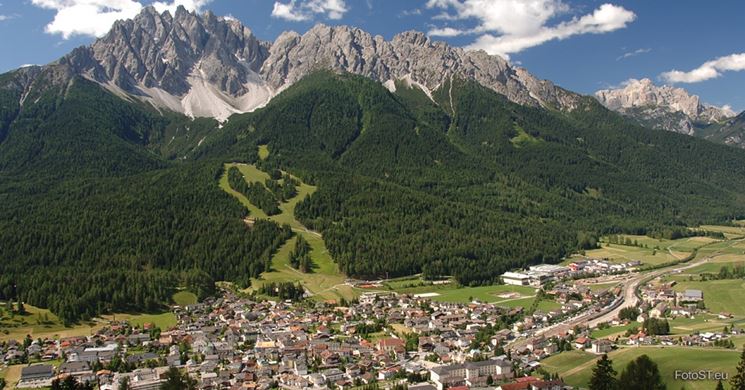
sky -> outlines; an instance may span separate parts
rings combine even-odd
[[[253,30],[260,39],[272,41],[284,30],[293,30],[302,33],[317,23],[351,25],[388,39],[401,31],[414,30],[425,32],[434,40],[440,40],[471,50],[481,50],[508,58],[511,63],[527,68],[531,73],[573,91],[590,94],[599,89],[622,86],[629,79],[649,78],[657,84],[676,85],[700,96],[704,102],[719,106],[728,105],[738,112],[745,109],[745,24],[741,21],[745,12],[745,0],[697,1],[693,0],[403,0],[0,0],[0,73],[29,64],[46,64],[62,56],[78,46],[89,44],[98,36],[103,36],[115,20],[135,16],[143,6],[152,5],[161,11],[172,10],[179,5],[201,12],[209,10],[218,15],[234,17]]]

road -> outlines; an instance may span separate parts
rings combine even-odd
[[[677,265],[664,268],[647,273],[639,273],[623,282],[623,294],[617,299],[609,305],[601,309],[599,313],[592,308],[576,316],[545,328],[540,329],[532,333],[532,336],[515,340],[509,344],[510,348],[517,349],[522,348],[527,342],[530,337],[543,336],[548,338],[565,333],[578,325],[585,325],[590,327],[594,327],[601,323],[611,321],[616,318],[622,309],[628,307],[635,307],[639,300],[636,294],[637,289],[641,283],[672,272],[680,271],[698,266],[707,262],[719,254],[712,255],[683,265]]]

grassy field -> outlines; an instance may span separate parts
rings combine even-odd
[[[11,365],[11,366],[0,368],[0,377],[4,378],[6,382],[6,389],[13,389],[19,380],[21,375],[21,369],[26,365]]]
[[[598,330],[598,329],[593,330],[591,334],[592,338],[613,338],[620,335],[624,335],[629,329],[633,331],[637,330],[640,325],[638,322],[633,322],[627,325],[614,326],[607,328]]]
[[[598,356],[584,351],[572,350],[551,356],[541,361],[542,367],[551,373],[558,372],[562,375],[567,372],[587,364],[592,364]]]
[[[172,299],[175,304],[180,306],[184,306],[196,304],[198,300],[196,295],[188,291],[183,290],[178,292],[173,295]]]
[[[639,246],[631,246],[607,243],[607,236],[600,248],[586,251],[586,256],[594,258],[604,258],[616,262],[624,262],[632,260],[639,260],[646,265],[656,265],[674,261],[684,258],[689,255],[696,249],[707,247],[716,244],[718,240],[706,237],[692,237],[675,240],[657,239],[645,236],[633,235],[619,235],[619,239],[636,241]],[[565,263],[573,261],[570,257]]]
[[[78,336],[88,336],[93,334],[98,330],[107,325],[109,320],[128,320],[133,324],[142,325],[148,322],[153,323],[162,329],[166,329],[176,324],[176,319],[172,312],[149,314],[131,314],[127,313],[121,314],[106,315],[99,319],[79,323],[69,327],[65,327],[58,318],[48,310],[35,307],[28,305],[24,305],[28,314],[23,316],[16,314],[11,318],[4,313],[0,326],[0,341],[11,340],[21,340],[29,335],[35,338],[51,338],[55,339]]]
[[[439,295],[431,297],[435,301],[468,303],[472,300],[477,300],[490,303],[514,300],[521,300],[516,298],[531,298],[535,296],[535,288],[524,286],[500,285],[469,287],[462,287],[453,283],[442,285],[430,285],[411,287],[396,288],[396,283],[388,282],[385,287],[390,286],[392,290],[400,293],[415,294],[420,294],[435,293]],[[516,293],[521,296],[512,298],[503,298],[498,296],[501,294],[508,294],[511,293]]]
[[[268,219],[282,225],[289,225],[296,234],[303,236],[311,247],[310,256],[314,264],[312,273],[302,273],[291,267],[289,263],[289,256],[295,244],[296,238],[291,239],[281,247],[272,259],[272,270],[262,274],[260,278],[252,280],[252,287],[256,288],[267,282],[301,282],[306,289],[320,299],[328,300],[351,299],[360,293],[345,283],[345,278],[331,257],[320,234],[309,230],[296,219],[294,211],[298,203],[317,190],[316,187],[301,182],[297,188],[298,194],[288,201],[280,204],[281,213],[273,216],[268,216],[259,209],[250,203],[246,197],[230,188],[226,174],[220,179],[220,187],[238,199],[242,204],[248,208],[251,218],[262,219]],[[244,164],[226,164],[226,173],[228,168],[233,166],[237,167],[248,181],[264,183],[269,176],[252,165]]]
[[[620,373],[628,362],[646,353],[651,359],[657,363],[663,379],[667,385],[668,389],[709,390],[716,386],[716,382],[708,381],[694,381],[684,382],[675,380],[674,375],[675,370],[693,371],[710,369],[714,371],[722,371],[733,375],[739,358],[739,352],[735,350],[714,349],[669,347],[636,347],[632,348],[623,348],[609,353],[609,358],[613,360],[614,368]],[[545,359],[542,363],[548,372],[558,372],[568,384],[576,386],[587,386],[595,363],[580,352],[572,351],[573,355],[562,357],[565,353]]]
[[[268,145],[259,145],[258,148],[258,155],[259,159],[264,160],[265,160],[269,157],[270,151],[269,153]]]
[[[712,258],[709,262],[696,267],[685,270],[684,273],[687,274],[714,273],[718,273],[723,266],[726,266],[731,268],[737,265],[745,265],[745,255],[727,254]]]
[[[687,289],[697,289],[703,291],[706,307],[713,313],[718,313],[724,311],[729,312],[735,315],[745,315],[745,280],[713,280],[704,282],[698,281],[681,281],[675,286],[675,290],[680,291]]]
[[[121,313],[112,315],[102,316],[106,320],[118,320],[116,321],[127,320],[132,325],[142,327],[147,323],[150,323],[163,330],[169,329],[177,324],[177,320],[175,316],[172,312],[163,312],[165,313],[143,314],[139,314]]]
[[[72,327],[65,327],[57,317],[48,310],[39,308],[25,304],[26,315],[15,314],[12,318],[8,313],[3,310],[2,320],[0,320],[0,340],[22,340],[26,335],[30,335],[35,338],[44,338],[65,337],[85,335],[90,335],[100,324],[92,321],[79,324]],[[5,307],[4,303],[0,307]]]
[[[730,326],[733,321],[731,320],[720,320],[714,315],[701,314],[693,317],[694,318],[686,318],[682,317],[669,320],[671,334],[676,335],[687,335],[695,332],[720,331],[726,326]]]
[[[606,259],[612,262],[622,263],[634,260],[639,260],[645,265],[655,265],[675,261],[687,256],[690,253],[684,252],[675,252],[671,253],[663,249],[657,250],[650,248],[644,248],[613,244],[602,244],[601,248],[589,250],[585,251],[585,257]],[[564,262],[567,263],[574,261],[574,258],[569,258]]]
[[[720,232],[726,235],[724,237],[731,238],[741,237],[745,236],[745,227],[740,222],[739,226],[726,226],[704,225],[700,227],[703,229],[709,231],[716,232]]]
[[[468,303],[474,300],[482,302],[491,303],[506,307],[522,307],[527,308],[531,307],[535,298],[535,289],[527,286],[498,285],[471,287],[463,287],[455,284],[435,285],[429,284],[411,287],[412,284],[424,283],[420,278],[404,278],[387,282],[383,285],[388,289],[399,293],[414,294],[438,294],[430,297],[433,301],[461,303]],[[542,300],[537,308],[543,311],[549,311],[560,308],[559,304],[551,300]],[[499,295],[517,293],[514,297],[501,296]]]
[[[610,282],[608,283],[602,283],[586,284],[583,286],[589,287],[591,291],[595,292],[600,291],[607,290],[619,285],[619,282]]]

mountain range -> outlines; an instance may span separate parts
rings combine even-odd
[[[413,31],[401,33],[389,41],[356,28],[345,26],[332,27],[320,24],[301,35],[294,32],[284,32],[272,43],[258,40],[250,30],[235,20],[218,17],[209,12],[199,16],[180,7],[173,16],[168,12],[160,14],[152,7],[147,7],[133,20],[118,21],[107,35],[88,46],[77,49],[41,70],[59,84],[72,75],[81,75],[102,85],[115,94],[150,102],[156,107],[195,116],[214,117],[224,121],[233,113],[249,112],[264,105],[276,94],[316,70],[325,69],[362,75],[392,87],[396,80],[408,80],[429,93],[454,77],[472,79],[520,104],[567,109],[577,106],[578,96],[532,76],[524,69],[514,67],[500,57],[453,47],[441,42],[432,42],[425,34]],[[26,69],[29,74],[39,69]]]
[[[290,227],[267,221],[246,225],[247,209],[217,186],[228,162],[244,162],[270,173],[289,172],[318,189],[295,207],[296,220],[321,234],[330,255],[347,276],[365,278],[423,273],[428,277],[451,276],[464,285],[494,283],[505,270],[537,263],[561,261],[567,254],[596,246],[599,235],[611,233],[649,234],[661,237],[684,234],[704,223],[725,223],[745,216],[745,151],[693,137],[644,127],[637,120],[605,108],[596,98],[567,91],[513,66],[501,58],[433,42],[421,33],[405,32],[388,41],[355,28],[318,25],[304,34],[284,33],[273,43],[262,42],[236,20],[178,10],[174,16],[147,8],[135,19],[117,22],[106,36],[48,65],[23,68],[0,75],[0,257],[0,300],[19,299],[51,310],[69,323],[108,311],[158,307],[180,286],[223,279],[244,288],[272,268],[272,257],[293,233]],[[716,125],[733,129],[726,137],[736,137],[744,122],[742,114]],[[710,118],[707,110],[682,101],[678,107]]]
[[[689,94],[685,89],[668,86],[657,86],[649,79],[632,79],[619,88],[596,91],[595,96],[603,105],[628,117],[640,124],[649,128],[666,130],[707,139],[734,146],[745,148],[744,135],[742,128],[738,121],[732,121],[736,114],[729,107],[717,107],[703,103],[698,96]]]

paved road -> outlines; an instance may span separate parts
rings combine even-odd
[[[525,345],[530,337],[543,336],[548,338],[562,334],[572,329],[578,325],[586,325],[592,327],[604,322],[608,322],[616,318],[623,308],[636,306],[639,300],[636,294],[637,287],[644,281],[649,280],[670,273],[696,267],[709,261],[719,254],[715,254],[683,265],[676,265],[646,273],[638,273],[633,277],[623,282],[623,294],[615,301],[610,305],[602,308],[599,314],[596,309],[591,309],[575,317],[566,320],[562,322],[533,332],[532,336],[524,339],[517,339],[508,345],[512,348],[520,348]]]

